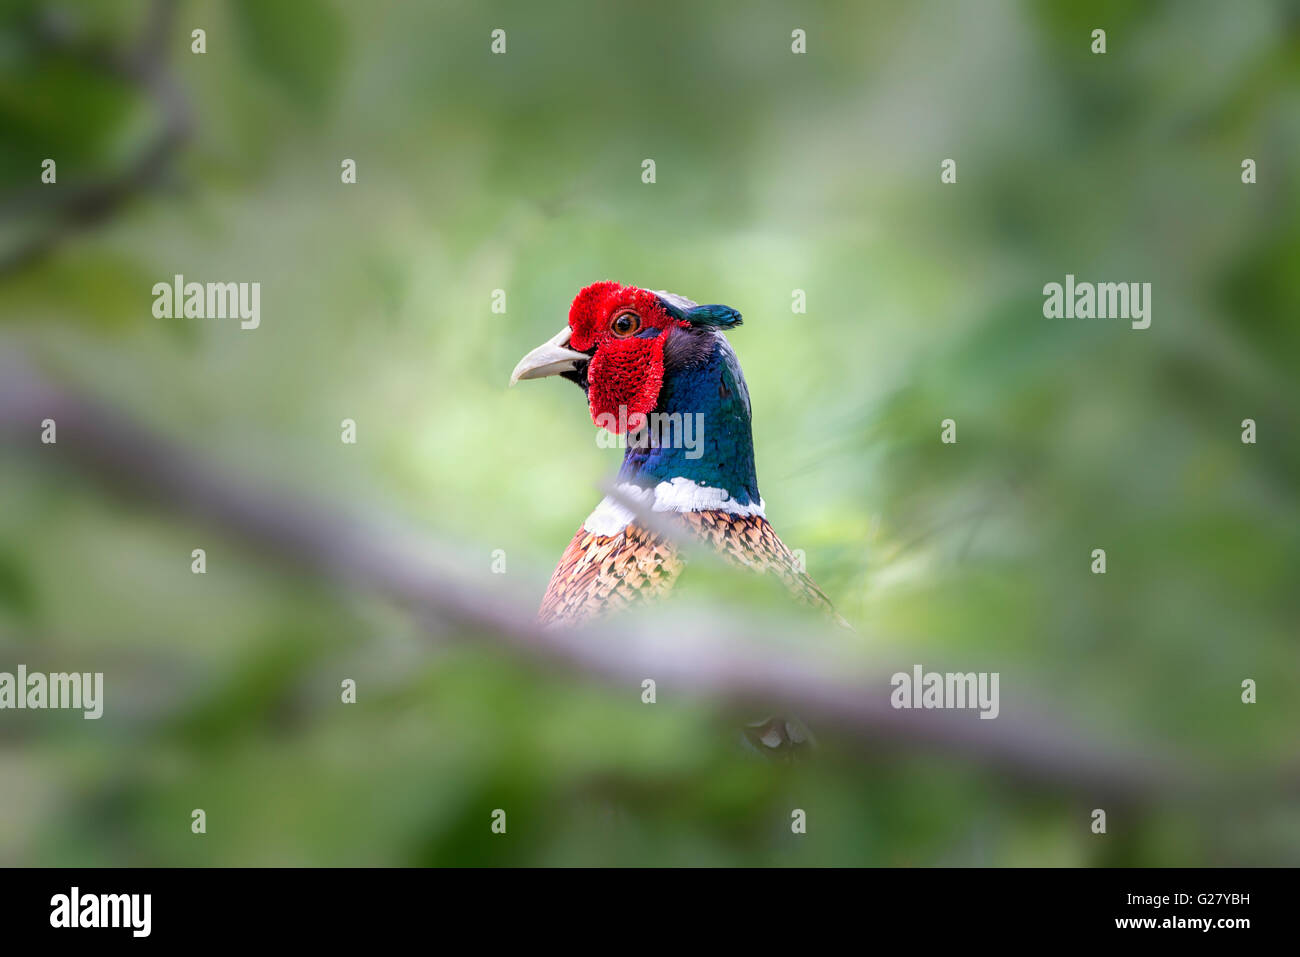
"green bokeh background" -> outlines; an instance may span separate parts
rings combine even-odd
[[[893,667],[1000,671],[1004,715],[1032,704],[1092,736],[1177,750],[1228,775],[1295,764],[1300,731],[1300,534],[1297,375],[1300,357],[1300,16],[1280,3],[592,3],[182,2],[165,43],[171,75],[190,100],[194,131],[150,189],[0,280],[0,346],[230,471],[275,489],[387,512],[486,571],[495,548],[509,556],[502,592],[530,605],[619,458],[598,446],[579,392],[557,380],[504,388],[517,357],[558,330],[579,287],[605,277],[738,307],[746,323],[732,335],[753,395],[757,466],[770,520],[856,628],[842,651]],[[476,644],[432,645],[399,608],[283,569],[212,527],[107,493],[87,477],[51,465],[36,423],[0,457],[0,666],[105,671],[106,717],[0,712],[0,864],[187,864],[1271,864],[1300,862],[1300,810],[1279,788],[1245,811],[1163,804],[1113,815],[1105,838],[1087,828],[1096,799],[917,750],[857,749],[830,735],[814,765],[790,771],[743,758],[719,708],[666,694],[652,710],[631,690],[535,670]],[[0,33],[0,176],[11,194],[72,189],[126,167],[160,123],[152,100],[92,66],[86,48],[129,49],[150,14],[146,3],[6,3]],[[1065,277],[1153,283],[1153,325],[1043,318],[1041,288]],[[178,272],[195,281],[260,281],[262,324],[153,318],[151,287]],[[39,207],[6,217],[0,240],[15,250],[49,226]],[[359,680],[358,704],[337,704],[341,676]],[[36,186],[43,158],[57,158],[58,186]],[[790,807],[809,811],[808,835],[789,834]],[[489,834],[490,811],[509,809],[509,835]],[[207,575],[190,574],[190,550],[207,548]],[[1242,679],[1259,681],[1259,704],[1240,704]],[[939,443],[940,420],[958,421],[958,444]],[[1108,550],[1108,574],[1089,574],[1094,547]],[[339,443],[342,418],[357,420],[358,444]],[[718,583],[720,615],[744,589]],[[507,54],[489,53],[491,29],[507,30]],[[357,160],[358,183],[340,184],[342,158]],[[207,810],[208,834],[189,833],[194,807]],[[958,183],[940,184],[940,161],[957,160]],[[1257,420],[1259,444],[1240,442],[1242,419]],[[193,28],[207,30],[207,54],[188,51]],[[793,28],[807,30],[807,55],[790,53]],[[1258,162],[1258,184],[1240,182],[1243,158]],[[1095,27],[1107,29],[1108,53],[1089,52]],[[657,183],[641,183],[642,159],[657,161]],[[793,289],[807,292],[807,314],[791,313]],[[507,291],[506,314],[490,311],[493,289]]]

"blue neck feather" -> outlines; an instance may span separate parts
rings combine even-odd
[[[724,489],[741,505],[760,502],[755,472],[749,394],[739,363],[726,338],[719,333],[707,361],[666,375],[655,412],[669,416],[679,414],[681,419],[662,419],[658,436],[652,427],[637,436],[630,436],[618,480],[649,488],[681,476],[700,485]],[[678,434],[689,416],[689,431]],[[682,439],[689,438],[691,448]]]

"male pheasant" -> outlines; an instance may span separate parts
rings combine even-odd
[[[614,494],[601,501],[574,535],[553,574],[539,610],[539,620],[546,625],[572,625],[667,596],[686,563],[677,544],[690,537],[717,551],[727,562],[777,576],[798,600],[838,619],[829,600],[769,525],[756,481],[749,393],[737,358],[723,330],[741,325],[741,313],[724,305],[700,305],[681,296],[604,281],[587,286],[573,300],[566,328],[518,362],[510,381],[560,375],[583,388],[595,425],[627,435],[627,446]],[[753,743],[779,750],[802,744],[798,723],[775,717],[746,731]]]
[[[543,624],[575,624],[636,604],[660,599],[670,592],[684,564],[671,532],[700,539],[731,563],[778,575],[798,599],[831,613],[831,603],[768,524],[756,480],[748,390],[737,358],[723,330],[740,325],[742,316],[729,306],[697,304],[683,297],[605,281],[583,288],[572,303],[568,325],[556,336],[524,357],[515,368],[510,382],[558,374],[577,383],[586,394],[594,423],[615,433],[627,433],[627,446],[615,493],[601,501],[572,539],[553,575],[538,614]],[[661,513],[666,521],[644,521],[644,515]]]

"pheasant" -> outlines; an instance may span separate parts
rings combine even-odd
[[[683,296],[605,281],[584,287],[572,302],[567,327],[519,361],[509,381],[558,375],[575,383],[585,392],[595,425],[626,436],[626,451],[614,490],[599,503],[572,538],[550,580],[537,616],[543,625],[574,625],[668,596],[686,563],[678,543],[691,539],[715,551],[727,562],[777,576],[796,598],[843,623],[824,594],[768,523],[756,479],[748,390],[737,357],[724,332],[741,324],[741,313],[725,305],[699,305]],[[803,746],[805,733],[797,721],[774,718],[747,727],[746,735],[756,747],[781,750]]]
[[[833,614],[831,603],[768,523],[756,480],[748,389],[736,356],[723,330],[741,325],[742,315],[727,305],[699,305],[686,298],[606,281],[587,286],[574,298],[566,328],[523,358],[513,371],[511,382],[556,374],[575,382],[585,391],[594,423],[628,439],[615,493],[600,502],[574,536],[554,572],[538,613],[542,624],[577,624],[633,605],[662,599],[670,592],[685,563],[665,523],[644,518],[662,512],[678,535],[698,539],[731,563],[778,575],[797,599]]]

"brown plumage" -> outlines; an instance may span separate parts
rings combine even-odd
[[[665,535],[632,523],[615,535],[599,535],[580,528],[564,552],[552,576],[538,613],[543,624],[577,624],[629,606],[663,600],[671,591],[686,562],[679,547]],[[762,515],[739,515],[716,509],[677,513],[664,519],[680,529],[681,536],[696,539],[731,564],[778,577],[799,601],[833,615],[831,602],[798,562]]]

